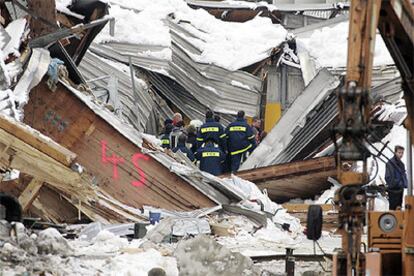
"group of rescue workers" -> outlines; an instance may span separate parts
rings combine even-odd
[[[162,143],[162,147],[170,149],[174,152],[182,151],[192,162],[198,162],[200,169],[214,175],[219,175],[228,172],[236,172],[239,168],[241,164],[255,148],[257,144],[264,138],[265,133],[261,131],[261,120],[254,117],[252,127],[247,123],[244,111],[238,111],[236,120],[225,127],[220,122],[220,116],[208,110],[205,115],[205,122],[200,125],[190,123],[188,127],[185,128],[181,114],[176,113],[173,118],[165,120],[163,133],[160,138]]]

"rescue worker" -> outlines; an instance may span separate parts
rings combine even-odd
[[[260,119],[256,117],[254,117],[252,121],[252,125],[251,126],[253,133],[255,136],[256,141],[256,145],[258,145],[259,144],[261,140],[260,139],[262,131],[261,128],[262,123]]]
[[[170,143],[170,135],[174,126],[171,124],[167,124],[165,127],[163,132],[160,138],[162,147],[165,148],[169,149],[171,148]]]
[[[241,164],[247,156],[247,152],[252,152],[256,146],[255,137],[251,127],[247,123],[245,119],[245,111],[238,111],[236,121],[229,124],[226,130],[226,134],[228,145],[228,152],[230,156],[231,166],[231,172],[237,172]]]
[[[172,152],[173,151],[175,153],[179,151],[180,151],[187,156],[188,159],[193,162],[195,161],[195,158],[193,152],[189,149],[187,148],[186,144],[187,140],[187,136],[183,133],[178,137],[178,143],[177,147],[173,148]]]
[[[160,131],[159,136],[162,136],[164,134],[165,128],[168,124],[172,124],[173,121],[170,119],[168,118],[164,120],[164,122],[161,132]]]
[[[216,144],[218,144],[223,152],[226,152],[227,150],[225,139],[226,135],[224,129],[224,128],[220,123],[215,121],[213,117],[214,115],[212,111],[208,109],[205,115],[206,119],[205,123],[201,126],[198,132],[197,139],[197,144],[199,148],[204,142],[205,142],[210,139],[211,140]]]
[[[172,121],[173,126],[177,126],[177,123],[184,120],[183,119],[183,118],[181,114],[179,113],[175,113],[173,116],[173,123]]]
[[[197,140],[196,142],[197,134],[197,128],[193,125],[190,124],[187,128],[186,130],[187,134],[187,141],[186,143],[187,145],[193,153],[195,153],[197,149]]]
[[[387,188],[389,199],[389,210],[396,210],[397,208],[401,208],[402,204],[403,196],[404,192],[404,188],[407,188],[408,181],[404,163],[401,160],[403,156],[404,152],[404,147],[396,145],[394,151],[394,157],[389,160],[386,165],[385,180],[386,180]]]
[[[214,144],[214,139],[210,138],[207,138],[206,142],[197,150],[195,158],[200,161],[200,170],[207,172],[213,175],[219,175],[223,173],[223,166],[225,159],[225,155],[218,145]]]

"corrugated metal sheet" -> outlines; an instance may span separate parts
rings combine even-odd
[[[281,15],[282,18],[281,23],[286,29],[293,30],[306,26],[319,23],[320,22],[325,20],[325,19],[313,17],[305,15],[299,14],[285,13]]]
[[[110,92],[108,91],[112,88],[108,88],[110,77],[115,78],[117,85],[115,95],[110,95],[108,100],[113,102],[119,100],[111,98],[118,98],[121,103],[120,110],[115,112],[121,115],[121,118],[126,120],[138,130],[140,131],[144,131],[148,122],[151,113],[155,106],[155,103],[152,98],[144,81],[137,78],[135,78],[135,82],[136,92],[133,91],[131,77],[127,67],[123,64],[106,60],[90,52],[87,52],[79,67],[80,70],[87,80],[98,79],[88,84],[97,90]],[[108,78],[101,78],[106,76]]]
[[[196,46],[187,39],[188,36],[194,39],[200,40],[185,29],[191,29],[198,30],[190,24],[184,22],[176,23],[169,19],[173,55],[170,65],[170,71],[176,80],[199,101],[216,112],[230,114],[236,114],[238,110],[244,110],[248,116],[255,116],[259,114],[260,93],[262,86],[262,81],[255,76],[243,71],[230,71],[213,64],[206,64],[194,61],[189,55],[198,55],[202,52]],[[234,85],[234,80],[244,85],[244,88]]]
[[[279,3],[275,6],[270,5],[264,2],[255,3],[251,3],[244,1],[231,2],[223,1],[215,1],[193,0],[185,0],[190,5],[206,8],[219,8],[250,9],[269,8],[273,10],[282,11],[288,11],[292,12],[299,11],[327,10],[349,9],[349,3],[342,3],[342,6],[335,3],[297,3],[293,4],[287,3]]]
[[[372,69],[372,87],[380,86],[382,84],[394,79],[395,77],[399,76],[399,72],[396,66],[394,65],[386,65],[382,66],[374,66]],[[327,68],[331,71],[330,72],[338,76],[344,76],[346,73],[346,67],[338,67],[336,68]]]
[[[339,80],[325,69],[322,69],[310,83],[287,111],[278,123],[241,167],[241,170],[252,169],[258,167],[262,167],[291,161],[296,153],[303,148],[303,144],[297,142],[310,142],[314,137],[324,126],[325,121],[320,118],[311,127],[312,133],[306,133],[305,137],[299,138],[300,134],[300,130],[307,126],[308,118],[311,114],[319,114],[329,119],[335,116],[326,110],[315,111],[322,106],[321,103],[327,99],[332,92],[339,84]]]
[[[394,103],[401,99],[403,94],[403,91],[401,85],[402,85],[402,81],[400,77],[399,77],[392,79],[377,86],[372,89],[372,96],[375,102],[376,101],[383,99],[389,102],[393,102]]]
[[[327,97],[315,105],[306,115],[304,121],[297,121],[296,125],[289,134],[281,131],[282,126],[276,126],[265,140],[270,139],[262,146],[266,152],[272,152],[272,154],[260,155],[262,145],[260,145],[247,161],[242,166],[242,170],[259,167],[284,163],[307,158],[325,142],[329,138],[329,128],[337,117],[338,113],[337,104],[337,98],[335,93],[335,89],[329,89]],[[373,88],[370,94],[375,101],[382,99],[391,102],[395,102],[402,98],[403,92],[401,86],[401,78],[395,78]],[[292,117],[288,115],[283,117],[279,123],[288,125],[293,122]],[[318,82],[323,82],[323,79],[319,77]],[[304,92],[310,91],[307,87]],[[284,146],[280,144],[287,142]],[[292,113],[294,109],[290,111]]]
[[[170,101],[178,108],[182,110],[183,114],[192,119],[197,119],[203,121],[205,117],[205,112],[207,111],[207,107],[198,101],[186,90],[178,83],[168,77],[155,73],[148,71],[147,74],[151,83],[157,90],[161,94]],[[233,121],[235,117],[230,115],[224,114],[220,114],[222,123],[227,124]]]
[[[112,42],[98,45],[94,43],[89,49],[96,55],[127,64],[130,56],[132,64],[136,67],[167,76],[178,83],[183,88],[180,95],[173,94],[165,89],[158,89],[169,100],[191,119],[200,119],[208,107],[218,113],[230,115],[236,114],[238,110],[244,110],[248,116],[259,116],[259,106],[262,88],[262,80],[251,74],[240,70],[230,71],[215,65],[197,62],[191,57],[201,54],[201,50],[195,46],[195,42],[191,43],[188,38],[189,36],[194,40],[202,41],[187,30],[191,28],[196,29],[189,23],[178,23],[168,20],[172,42],[171,49],[162,46],[152,45],[140,45]],[[156,85],[160,86],[158,79],[152,78]],[[167,55],[169,51],[173,52],[171,56]],[[227,116],[230,120],[232,116]]]
[[[146,69],[152,71],[161,73],[169,76],[169,58],[162,58],[146,54],[143,52],[151,53],[155,53],[168,49],[161,46],[153,45],[139,45],[127,43],[121,43],[109,42],[111,43],[99,44],[92,44],[89,50],[98,55],[106,58],[111,59],[127,64],[129,63],[129,58],[131,58],[131,61],[134,66]]]

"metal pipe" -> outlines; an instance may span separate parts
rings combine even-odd
[[[286,248],[285,266],[285,272],[287,276],[294,276],[295,274],[295,257],[293,257],[293,249],[289,248]]]
[[[411,196],[413,195],[413,172],[412,167],[413,169],[412,156],[412,147],[410,131],[407,131],[407,167],[408,185],[408,189],[407,193],[410,197]]]

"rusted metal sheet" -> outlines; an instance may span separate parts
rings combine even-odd
[[[66,88],[59,84],[55,93],[51,92],[44,82],[31,91],[30,100],[25,109],[25,122],[78,155],[77,161],[84,166],[89,174],[94,178],[97,185],[111,196],[125,204],[138,208],[147,205],[173,210],[188,210],[214,206],[214,202],[204,194],[165,167],[148,155],[144,155],[139,147],[117,131],[114,127],[97,115],[71,92]]]
[[[328,188],[331,184],[327,181],[328,177],[334,177],[336,174],[336,168],[335,159],[332,157],[322,157],[313,159],[282,164],[238,172],[237,176],[255,183],[260,189],[267,189],[270,198],[279,203],[285,202],[291,199],[298,198],[310,198],[320,193]]]

